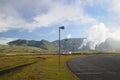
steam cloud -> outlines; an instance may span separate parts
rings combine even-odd
[[[93,50],[94,50],[96,46],[104,42],[105,42],[106,39],[111,38],[115,40],[120,40],[119,34],[120,34],[119,30],[120,32],[120,28],[116,27],[118,28],[113,27],[109,28],[103,23],[99,23],[97,24],[92,26],[88,31],[88,38],[82,41],[84,42],[82,44],[79,48],[79,49],[83,47],[83,46],[87,46],[87,44],[89,44],[89,48]]]
[[[72,37],[70,33],[69,36],[68,34],[66,38],[69,39]]]

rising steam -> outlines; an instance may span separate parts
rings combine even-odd
[[[120,33],[120,29],[117,28],[117,29],[113,27],[110,28],[106,27],[107,26],[103,23],[99,23],[97,24],[92,26],[88,31],[88,38],[82,41],[84,42],[82,44],[79,48],[79,49],[83,47],[83,46],[87,46],[89,43],[89,48],[93,50],[94,50],[96,46],[106,41],[106,39],[111,38],[115,40],[120,40],[120,36],[119,38]]]

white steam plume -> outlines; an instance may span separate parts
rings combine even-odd
[[[105,42],[106,39],[111,38],[115,40],[120,40],[120,36],[119,38],[120,32],[120,28],[116,27],[118,28],[110,27],[112,28],[108,27],[110,28],[106,27],[107,26],[103,23],[98,23],[97,25],[93,25],[88,31],[88,38],[82,41],[84,42],[82,44],[79,48],[79,49],[83,47],[83,46],[87,46],[89,44],[90,49],[94,50],[96,46],[104,42]]]
[[[66,38],[69,39],[72,37],[71,34],[68,34]]]

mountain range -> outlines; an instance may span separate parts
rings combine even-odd
[[[19,40],[12,41],[8,43],[8,45],[23,46],[27,46],[36,47],[44,50],[57,51],[59,47],[59,40],[56,40],[52,42],[46,41],[48,40],[43,40],[39,41],[31,40],[17,39]],[[66,51],[65,50],[69,51],[67,50],[71,51],[86,50],[90,50],[89,45],[84,46],[80,49],[78,49],[82,44],[84,39],[87,39],[85,38],[71,38],[69,39],[64,39],[60,41],[61,46],[61,50],[62,50]],[[95,47],[95,50],[102,51],[104,51],[107,50],[105,51],[110,50],[120,50],[120,41],[119,41],[112,39],[108,38],[110,39],[106,39],[106,41]]]
[[[28,46],[40,48],[44,50],[46,50],[57,51],[59,47],[59,42],[58,40],[56,40],[52,42],[50,42],[46,40],[37,41],[33,40],[29,40],[19,39],[18,40],[12,41],[7,44],[9,45],[24,46]],[[61,42],[61,50],[69,50],[74,51],[78,50],[78,49],[82,43],[85,38],[72,38],[70,39],[64,39],[60,41]]]
[[[19,40],[12,41],[7,44],[11,45],[22,46],[30,46],[40,48],[44,50],[56,50],[58,49],[54,46],[55,45],[50,42],[46,40],[37,41],[33,40],[29,40],[17,39]]]

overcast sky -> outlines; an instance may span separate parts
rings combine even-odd
[[[65,30],[61,31],[62,38],[68,38],[66,37],[73,38],[78,38],[82,37],[85,38],[89,38],[89,40],[97,41],[97,43],[103,42],[106,38],[119,36],[118,35],[120,31],[120,0],[0,0],[0,39],[3,44],[5,40],[6,41],[17,39],[29,39],[38,40],[45,39],[51,41],[58,39],[58,27],[61,26],[65,26]],[[116,38],[120,39],[120,36]]]

